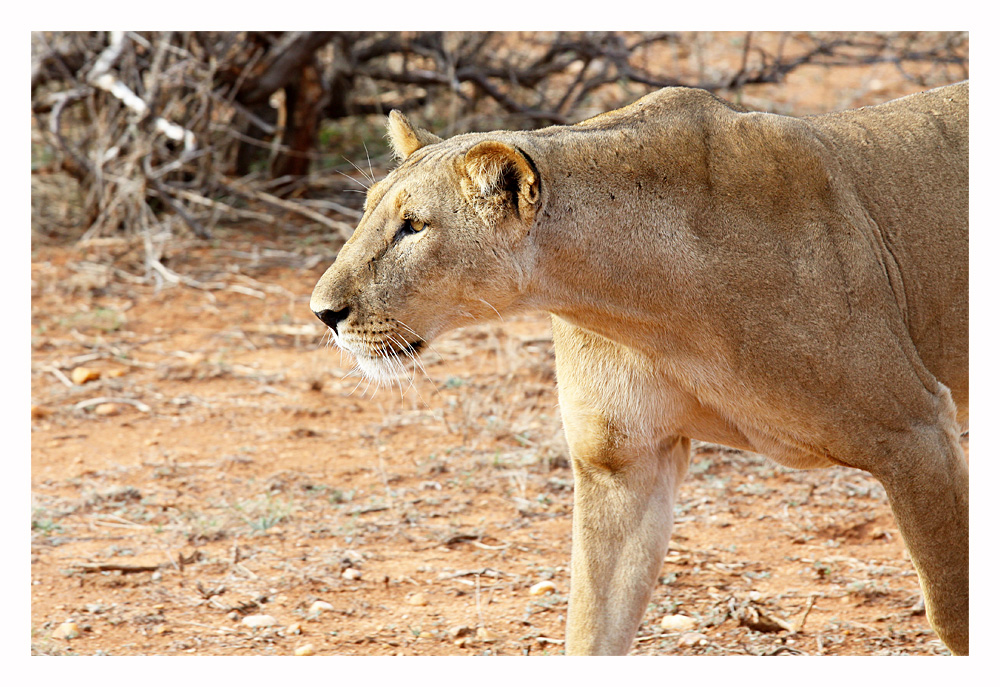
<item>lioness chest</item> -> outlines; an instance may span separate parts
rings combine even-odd
[[[729,373],[711,365],[682,364],[666,359],[656,360],[634,349],[622,346],[556,316],[552,318],[558,376],[560,380],[560,401],[565,421],[572,425],[574,413],[601,416],[620,441],[652,446],[667,437],[680,436],[768,455],[783,466],[799,468],[820,467],[832,464],[817,450],[811,449],[807,431],[796,432],[794,423],[778,427],[761,420],[759,408],[742,406],[740,383]]]

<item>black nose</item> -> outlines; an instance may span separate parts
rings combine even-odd
[[[335,331],[337,331],[337,326],[342,320],[346,319],[349,314],[349,308],[345,308],[340,310],[335,310],[325,309],[314,313],[322,322]]]

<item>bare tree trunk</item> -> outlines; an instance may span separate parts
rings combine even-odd
[[[334,32],[292,32],[281,37],[279,41],[272,46],[264,60],[262,68],[255,77],[247,80],[239,90],[237,100],[245,105],[256,104],[265,101],[274,93],[285,86],[296,77],[304,65],[315,61],[315,52],[334,37]]]
[[[286,123],[282,138],[282,147],[272,167],[272,177],[277,178],[288,175],[301,176],[308,174],[311,161],[310,157],[315,149],[322,112],[328,97],[328,91],[318,64],[313,60],[304,64],[291,80],[285,84]]]

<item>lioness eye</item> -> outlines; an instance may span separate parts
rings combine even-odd
[[[422,231],[426,228],[426,223],[413,219],[406,219],[403,224],[397,232],[394,238],[397,241],[406,236],[418,233]]]

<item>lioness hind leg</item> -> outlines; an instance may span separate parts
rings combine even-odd
[[[566,653],[573,655],[621,655],[627,653],[634,639],[663,563],[673,521],[673,506],[678,486],[687,470],[690,439],[675,437],[646,448],[625,449],[614,442],[575,442],[570,438],[575,480],[570,600],[567,625]]]
[[[967,655],[969,651],[969,581],[968,466],[959,442],[956,428],[928,428],[911,432],[891,464],[873,473],[885,487],[893,513],[918,573],[930,624],[953,654]]]

